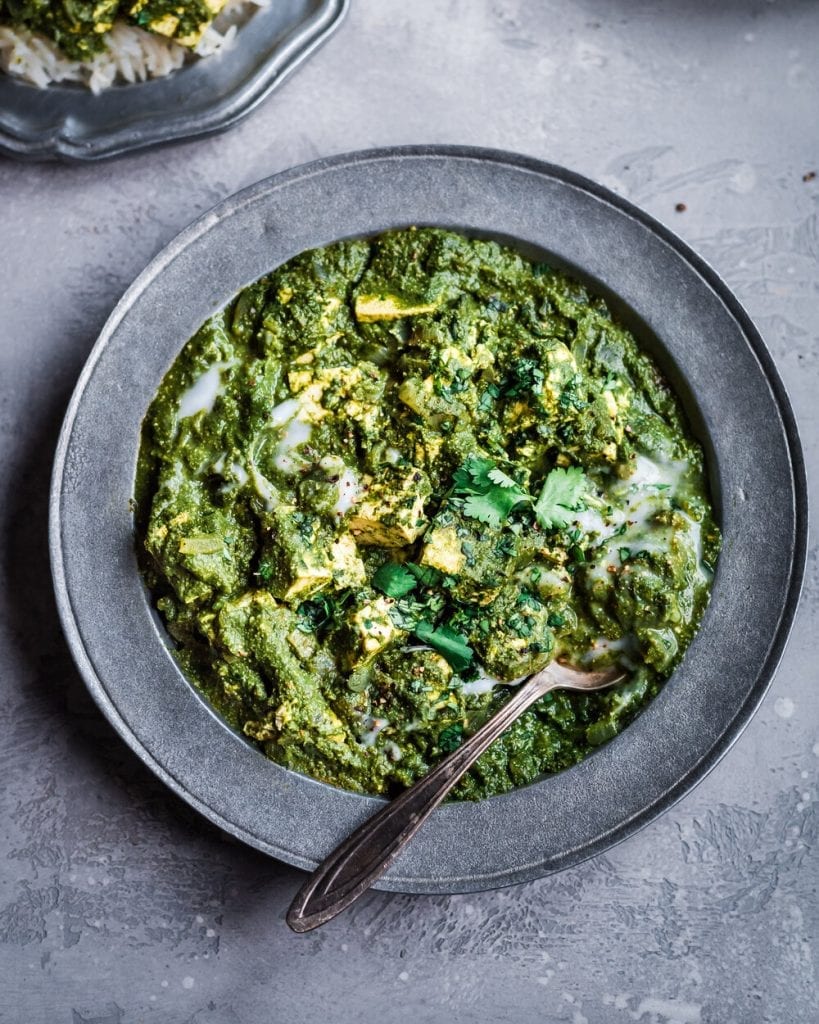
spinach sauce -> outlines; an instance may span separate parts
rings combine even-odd
[[[509,685],[560,655],[581,666],[625,665],[629,682],[600,695],[549,694],[530,709],[479,761],[455,792],[458,798],[482,799],[565,768],[620,731],[671,675],[695,632],[707,601],[720,539],[708,500],[702,451],[686,429],[679,405],[655,366],[599,299],[571,278],[498,245],[435,229],[406,229],[304,253],[245,290],[192,337],[164,380],[145,420],[138,475],[138,533],[145,574],[186,673],[227,720],[282,765],[349,790],[385,794],[416,781],[508,698]]]

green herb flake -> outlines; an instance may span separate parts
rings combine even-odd
[[[545,480],[534,509],[537,522],[546,529],[568,527],[572,520],[571,513],[582,510],[585,506],[583,496],[589,485],[584,473],[578,466],[567,469],[556,468],[549,473]]]
[[[575,564],[582,564],[586,562],[586,558],[585,553],[579,545],[574,544],[568,549],[568,553]]]
[[[443,574],[440,570],[430,566],[422,566],[411,563],[406,563],[404,567],[423,587],[434,587],[442,584]]]
[[[462,723],[455,723],[442,730],[438,737],[438,747],[445,753],[450,753],[460,747],[463,741],[464,735],[464,729]]]
[[[297,621],[296,628],[301,632],[308,634],[319,633],[330,625],[334,618],[334,608],[332,600],[326,596],[321,596],[302,602],[297,609]]]
[[[461,509],[466,516],[473,518],[495,529],[499,529],[516,506],[531,499],[512,478],[499,469],[492,460],[471,455],[453,475],[455,494],[462,498]]]
[[[545,378],[544,372],[536,359],[527,357],[518,360],[514,365],[504,381],[502,392],[504,396],[512,398],[528,393],[535,395],[541,395]]]
[[[464,671],[474,658],[474,652],[465,638],[446,625],[442,625],[436,628],[428,621],[422,619],[415,627],[415,636],[422,642],[427,644],[443,656],[456,672]]]
[[[373,586],[388,597],[399,598],[414,590],[418,582],[416,578],[405,566],[394,563],[386,563],[377,570],[372,579]]]

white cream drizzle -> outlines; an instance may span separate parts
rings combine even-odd
[[[244,467],[239,462],[232,462],[229,467],[232,474],[239,486],[244,486],[247,482],[249,478],[248,474]]]
[[[527,674],[510,681],[504,681],[487,673],[483,667],[479,666],[480,675],[477,679],[464,683],[462,687],[462,692],[466,695],[480,695],[488,693],[498,686],[515,686],[520,684],[524,679],[528,678]]]
[[[675,535],[689,540],[699,573],[708,578],[710,574],[703,562],[703,549],[701,525],[680,511],[687,524],[685,530],[652,523],[658,512],[668,508],[668,501],[676,495],[688,468],[687,462],[680,460],[659,461],[638,454],[631,477],[615,482],[609,491],[613,507],[610,515],[604,516],[595,509],[587,509],[576,516],[577,525],[591,536],[597,535],[600,539],[597,549],[595,563],[588,571],[592,580],[602,580],[607,577],[608,567],[617,563],[620,548],[629,549],[633,554],[642,551],[661,554],[669,551]]]
[[[584,653],[580,660],[586,665],[602,655],[611,652],[629,655],[638,651],[636,640],[633,634],[629,633],[616,640],[611,640],[603,636],[596,638],[593,642],[589,650]]]
[[[297,446],[306,442],[310,439],[312,431],[311,425],[293,417],[287,424],[279,443],[274,460],[275,467],[286,474],[292,474],[298,471],[305,464],[293,451]]]
[[[362,490],[359,478],[350,468],[345,467],[338,480],[337,485],[338,496],[335,506],[335,512],[338,517],[343,517],[358,500],[362,494]]]
[[[217,398],[223,393],[222,372],[235,364],[228,362],[218,362],[213,364],[201,375],[194,382],[180,397],[178,409],[178,419],[184,419],[192,416],[200,412],[211,412]]]
[[[378,735],[391,724],[387,719],[364,715],[362,718],[362,724],[365,731],[359,735],[359,742],[366,747],[370,747],[374,745]]]
[[[275,426],[282,426],[294,418],[300,410],[301,406],[298,399],[292,398],[284,401],[279,404],[272,409],[270,415],[270,422]]]

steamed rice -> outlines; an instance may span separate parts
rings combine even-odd
[[[270,0],[229,0],[216,20],[208,26],[194,47],[185,47],[163,36],[123,22],[117,23],[105,37],[107,49],[90,60],[83,62],[70,59],[50,40],[26,29],[0,26],[0,69],[39,87],[45,87],[54,82],[78,82],[88,86],[95,95],[119,80],[130,83],[166,75],[182,66],[191,56],[208,57],[233,43],[238,25],[246,21],[257,8],[267,6]]]

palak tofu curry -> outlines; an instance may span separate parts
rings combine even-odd
[[[146,418],[138,472],[138,543],[149,586],[187,676],[234,727],[281,765],[349,790],[388,794],[415,781],[488,718],[519,680],[558,657],[578,666],[624,665],[629,680],[609,692],[587,695],[547,694],[484,754],[454,792],[461,799],[487,798],[568,767],[617,734],[658,691],[685,653],[706,606],[720,538],[709,503],[702,452],[688,431],[678,402],[655,365],[599,298],[569,276],[493,242],[425,228],[396,230],[374,239],[346,241],[300,255],[251,286],[201,327],[167,373]]]

